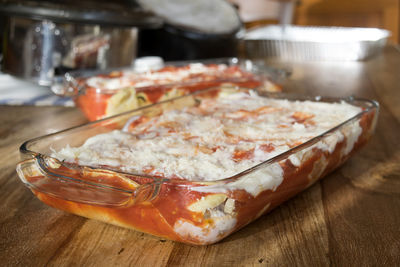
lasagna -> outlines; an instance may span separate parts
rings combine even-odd
[[[168,108],[158,105],[143,110],[128,120],[123,127],[90,137],[80,146],[67,146],[53,151],[52,156],[65,166],[89,166],[94,170],[103,170],[101,174],[83,170],[76,179],[99,179],[103,182],[111,179],[115,185],[120,180],[134,188],[132,196],[122,207],[99,206],[62,200],[49,194],[36,192],[41,200],[48,204],[67,211],[190,244],[210,244],[218,241],[249,223],[309,186],[344,162],[354,150],[366,142],[375,126],[375,111],[365,112],[363,108],[344,102],[294,101],[264,97],[251,90],[226,89],[222,88],[173,100]],[[189,101],[184,105],[177,105],[179,100]]]
[[[180,96],[189,93],[211,87],[227,84],[250,88],[262,88],[267,91],[279,91],[280,87],[276,85],[264,77],[258,76],[253,73],[245,71],[237,65],[194,63],[182,66],[167,66],[158,70],[151,71],[140,73],[132,71],[115,71],[105,75],[100,75],[78,80],[77,86],[81,91],[79,95],[75,99],[78,105],[90,120],[94,120],[99,119],[150,104]]]

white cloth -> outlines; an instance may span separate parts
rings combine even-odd
[[[74,106],[74,103],[72,99],[68,97],[61,97],[57,96],[51,91],[49,87],[45,87],[41,86],[25,81],[17,79],[10,75],[6,74],[0,73],[0,105],[24,105],[47,106]]]

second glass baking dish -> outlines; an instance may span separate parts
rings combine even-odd
[[[139,73],[129,68],[116,70],[88,71],[77,71],[66,74],[63,82],[51,87],[57,95],[73,97],[76,104],[90,121],[97,120],[126,111],[200,90],[214,86],[225,85],[233,85],[250,88],[259,88],[266,91],[274,92],[282,90],[279,84],[288,75],[287,71],[267,67],[263,61],[257,61],[234,58],[222,58],[194,61],[184,61],[166,62],[162,69]]]

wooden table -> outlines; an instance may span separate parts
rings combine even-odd
[[[84,118],[77,109],[58,107],[20,107],[0,106],[0,163],[0,266],[41,266],[45,265],[98,266],[128,265],[135,266],[173,266],[177,265],[226,266],[268,265],[272,266],[315,265],[358,266],[372,265],[379,266],[400,264],[400,53],[395,47],[387,47],[383,54],[365,63],[351,62],[344,63],[336,62],[293,63],[271,62],[272,65],[289,68],[294,72],[285,85],[287,91],[318,95],[341,96],[354,95],[378,100],[382,104],[376,133],[368,145],[338,170],[288,202],[217,244],[203,247],[181,244],[62,212],[44,205],[20,182],[15,171],[16,164],[19,160],[18,147],[24,140],[85,122]]]

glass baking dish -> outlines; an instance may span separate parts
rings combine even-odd
[[[51,88],[56,95],[73,97],[76,104],[90,121],[101,119],[113,115],[150,104],[180,96],[199,90],[224,84],[227,84],[250,88],[261,88],[264,90],[273,92],[282,90],[279,84],[288,75],[287,71],[271,68],[261,61],[246,60],[235,58],[221,58],[196,61],[186,61],[166,62],[165,67],[154,71],[142,73],[136,72],[132,69],[127,68],[115,70],[97,71],[77,71],[68,73],[63,77],[63,81],[57,83]],[[165,80],[157,83],[143,84],[138,83],[134,84],[134,80],[140,77],[155,75],[169,71],[175,72],[178,69],[184,69],[194,64],[201,64],[214,67],[223,65],[228,68],[223,71],[218,71],[211,75],[198,69],[194,74],[182,78],[182,80],[174,78],[173,81]],[[110,79],[115,78],[126,77],[131,76],[132,85],[124,84],[112,89],[101,88],[87,82],[91,78],[97,77]],[[206,74],[206,77],[199,77],[200,74]]]
[[[94,167],[64,162],[51,156],[54,151],[58,151],[68,145],[74,147],[82,145],[88,138],[103,133],[109,133],[117,129],[122,129],[138,116],[156,117],[169,110],[181,110],[198,105],[202,101],[212,98],[227,88],[220,87],[208,89],[127,112],[108,118],[27,141],[19,149],[24,160],[17,165],[17,172],[21,180],[43,202],[55,208],[86,217],[129,228],[185,243],[202,245],[215,243],[248,224],[308,187],[340,165],[368,141],[375,128],[378,112],[378,103],[374,101],[352,98],[347,99],[297,96],[263,92],[258,93],[263,97],[293,100],[309,100],[315,102],[348,103],[361,109],[358,114],[315,137],[242,172],[214,181],[193,181],[173,178],[169,179],[156,175],[141,175],[131,172],[122,172],[117,168],[104,166]],[[249,89],[235,87],[228,90],[249,92]]]

